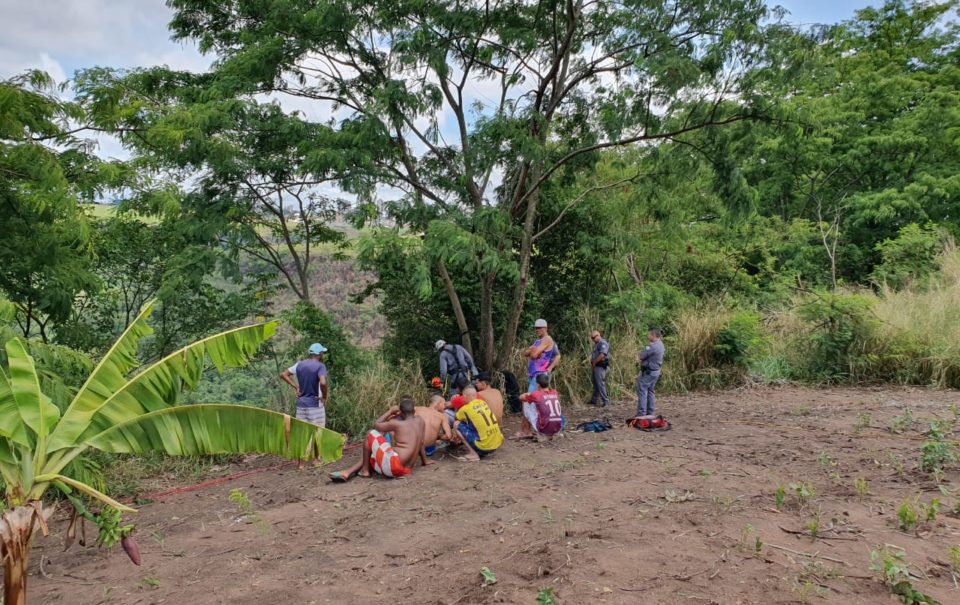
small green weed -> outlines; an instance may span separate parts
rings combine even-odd
[[[952,441],[946,439],[946,433],[952,431],[953,424],[939,421],[932,421],[926,435],[926,439],[923,444],[919,465],[920,470],[929,473],[938,473],[941,479],[943,471],[957,460]]]
[[[911,429],[914,422],[912,411],[908,408],[899,416],[895,417],[888,428],[891,433],[899,434]]]
[[[779,484],[775,492],[775,506],[778,510],[782,510],[785,506],[786,492],[785,486],[783,484]]]
[[[556,605],[554,598],[554,589],[549,587],[548,588],[544,588],[539,591],[536,599],[537,605]]]
[[[485,566],[480,568],[480,573],[483,581],[482,586],[488,586],[496,583],[497,579],[495,575],[488,567]]]
[[[948,553],[953,571],[960,574],[960,545],[956,545],[949,548]]]
[[[861,500],[865,498],[870,495],[869,486],[869,480],[862,478],[858,478],[854,480],[854,488],[857,492],[858,496]]]
[[[821,466],[826,466],[831,465],[835,466],[836,464],[827,452],[823,451],[825,452],[821,452],[818,458],[818,461]]]
[[[912,500],[908,498],[900,505],[897,511],[898,528],[903,531],[911,531],[917,527],[919,520],[917,499]]]
[[[793,492],[797,500],[798,504],[802,507],[808,503],[815,495],[815,489],[812,484],[805,482],[793,482],[788,484],[789,489]]]
[[[151,576],[144,576],[138,586],[141,588],[158,588],[161,583],[159,579],[155,577]]]
[[[893,595],[898,596],[902,602],[908,605],[941,605],[938,601],[915,589],[911,584],[909,567],[905,560],[905,555],[904,551],[885,546],[871,551],[871,570],[881,573],[883,581]]]
[[[870,414],[866,412],[859,413],[855,422],[853,426],[853,433],[856,434],[860,433],[863,429],[869,427],[872,421],[872,418]]]
[[[819,535],[820,523],[820,519],[819,515],[813,517],[805,524],[805,528],[811,537],[812,540],[817,540]]]

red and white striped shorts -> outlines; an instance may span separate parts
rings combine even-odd
[[[384,435],[378,431],[372,429],[367,436],[367,445],[370,450],[370,464],[374,471],[385,477],[402,477],[408,475],[412,472],[411,468],[404,467],[401,463],[399,455],[394,451]]]

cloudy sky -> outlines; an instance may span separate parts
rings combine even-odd
[[[162,0],[0,0],[0,80],[31,68],[43,68],[59,81],[71,76],[76,69],[97,65],[117,67],[128,67],[164,64],[176,69],[202,70],[209,62],[192,45],[173,42],[166,28],[171,12]],[[791,12],[790,20],[800,23],[833,22],[850,17],[855,9],[879,2],[868,0],[781,0],[770,4],[780,4]]]
[[[59,82],[69,78],[79,69],[93,66],[128,67],[166,65],[174,69],[202,71],[209,65],[210,59],[200,54],[192,43],[172,42],[167,26],[172,14],[163,0],[0,0],[0,79],[5,79],[29,69],[43,69]],[[768,0],[771,5],[779,4],[790,12],[788,21],[805,24],[836,22],[851,17],[856,9],[872,4],[880,4],[878,0]],[[115,139],[108,136],[97,136],[100,156],[125,158],[127,154]],[[285,108],[303,110],[308,117],[317,109],[295,98],[281,100]],[[451,128],[441,114],[438,119],[442,133]],[[482,98],[481,91],[473,91]]]

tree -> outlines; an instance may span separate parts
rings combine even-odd
[[[579,0],[472,2],[376,2],[345,0],[262,3],[173,0],[175,37],[198,40],[201,49],[219,57],[211,73],[198,75],[151,71],[157,89],[189,81],[211,103],[270,94],[308,104],[330,127],[322,148],[309,149],[301,166],[316,179],[334,177],[344,189],[368,199],[377,186],[392,186],[404,194],[390,211],[401,226],[426,234],[429,267],[418,275],[439,274],[461,333],[478,332],[483,365],[504,365],[512,349],[530,281],[530,262],[538,239],[553,228],[541,223],[538,207],[542,185],[571,169],[589,169],[599,150],[628,146],[653,145],[699,129],[736,122],[753,114],[755,98],[740,84],[739,75],[755,61],[764,33],[757,23],[767,12],[760,0],[707,0],[667,3],[645,0],[586,2]],[[477,319],[468,317],[454,275],[481,266]],[[86,87],[92,99],[117,105],[116,85],[102,81]],[[494,320],[494,295],[503,280],[512,291],[503,319]],[[139,111],[118,110],[115,128],[141,128]],[[466,239],[480,255],[458,265],[450,254]],[[446,131],[439,117],[450,116],[452,132]],[[345,165],[337,150],[354,150]]]
[[[107,188],[121,185],[129,175],[121,164],[101,161],[90,152],[85,142],[77,137],[70,126],[83,117],[79,104],[60,100],[51,78],[40,72],[29,73],[0,82],[0,230],[5,235],[0,241],[0,289],[17,308],[17,320],[24,335],[37,335],[46,342],[52,337],[51,327],[68,320],[74,299],[79,293],[98,289],[99,281],[93,272],[86,220],[76,207],[79,200],[92,200]]]
[[[43,495],[52,488],[64,494],[74,507],[74,520],[78,514],[90,517],[101,526],[101,542],[108,546],[133,528],[118,526],[120,512],[134,512],[96,489],[64,474],[64,469],[89,448],[111,453],[143,453],[157,450],[172,455],[262,452],[301,460],[318,455],[328,462],[341,456],[343,435],[280,414],[248,406],[211,404],[175,405],[182,391],[196,385],[209,360],[218,369],[246,364],[264,340],[272,335],[277,324],[266,323],[235,329],[195,342],[131,376],[137,367],[137,344],[152,331],[146,321],[153,308],[149,303],[92,371],[71,402],[62,413],[40,389],[36,368],[22,338],[6,341],[7,371],[0,370],[0,475],[4,479],[6,511],[0,520],[0,547],[4,568],[4,603],[22,605],[26,603],[26,569],[31,538],[37,527],[46,535],[46,523],[55,509],[43,505]],[[94,499],[106,507],[99,516],[90,515],[78,496]]]
[[[866,283],[874,266],[882,260],[878,243],[895,238],[906,225],[944,222],[956,232],[960,179],[960,149],[956,144],[956,125],[960,120],[960,69],[957,65],[957,25],[951,20],[960,4],[954,0],[935,3],[889,0],[880,7],[859,10],[852,21],[800,31],[784,27],[771,32],[767,62],[748,76],[776,103],[778,121],[737,125],[700,144],[712,145],[729,160],[722,175],[744,181],[752,191],[756,210],[767,216],[779,216],[784,223],[799,217],[813,222],[821,233],[821,245],[830,258],[832,285],[842,279]]]

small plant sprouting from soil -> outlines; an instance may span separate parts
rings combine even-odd
[[[750,524],[748,524],[741,530],[740,537],[739,549],[744,552],[748,552],[754,555],[760,555],[763,547],[763,542],[758,533],[755,533],[755,528]]]
[[[553,588],[548,587],[543,589],[538,592],[536,600],[537,605],[556,605],[556,601],[554,599],[554,592]]]
[[[495,575],[488,567],[485,566],[480,568],[480,574],[483,581],[482,586],[488,586],[496,583],[497,579]]]
[[[255,511],[253,505],[246,494],[240,488],[234,488],[229,492],[228,500],[239,507],[242,513],[247,516],[255,516]]]
[[[785,506],[786,494],[786,490],[784,484],[779,484],[775,492],[775,506],[778,510],[782,510]]]
[[[899,434],[911,429],[914,422],[912,411],[908,407],[901,415],[894,418],[888,430],[892,433]]]
[[[815,541],[819,537],[820,527],[820,519],[819,514],[814,516],[805,524],[805,528],[810,535],[811,539]]]
[[[836,466],[836,463],[826,451],[822,451],[818,457],[818,461],[821,466]]]
[[[800,507],[805,506],[815,495],[815,489],[812,484],[805,482],[792,482],[787,485],[793,493]]]
[[[888,588],[892,594],[898,596],[902,602],[908,605],[941,605],[938,601],[915,589],[911,583],[909,567],[905,560],[905,551],[885,545],[871,551],[871,570],[881,573],[883,582]]]
[[[813,597],[825,598],[828,590],[809,580],[805,580],[801,582],[798,580],[793,589],[793,592],[796,597],[798,602],[805,604],[810,603]]]
[[[905,499],[897,509],[897,527],[902,531],[908,532],[916,529],[922,525],[935,522],[941,503],[939,499],[932,499],[929,504],[921,503],[918,496]]]
[[[853,484],[858,496],[862,500],[866,498],[866,497],[870,495],[869,485],[869,481],[864,478],[856,478]]]
[[[952,568],[954,573],[960,573],[960,545],[956,545],[949,548],[948,553]]]
[[[550,524],[555,523],[555,517],[551,508],[547,506],[543,506],[543,510],[542,514],[545,523]]]
[[[905,531],[911,531],[916,528],[919,522],[918,507],[916,500],[907,499],[897,508],[898,529]]]
[[[923,444],[919,465],[921,471],[937,475],[941,478],[945,469],[957,460],[953,442],[946,438],[946,434],[951,433],[953,428],[953,422],[932,421],[926,435],[926,439]]]
[[[903,477],[905,468],[902,458],[896,454],[890,453],[889,456],[890,464],[893,469],[896,476]]]
[[[732,496],[713,496],[712,500],[717,514],[729,512],[736,504],[739,499]]]
[[[854,424],[852,428],[854,434],[858,434],[865,428],[869,427],[872,421],[872,418],[870,414],[866,412],[862,412],[858,414],[857,419]]]

